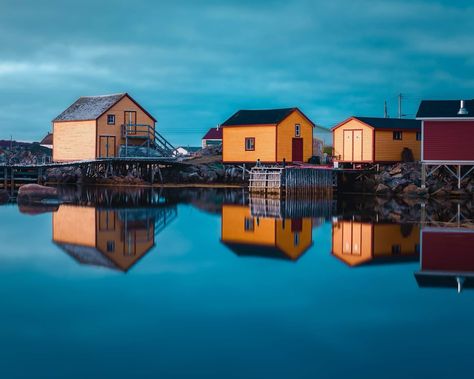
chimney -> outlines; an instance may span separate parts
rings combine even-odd
[[[465,107],[465,102],[466,101],[462,100],[460,102],[460,108],[457,114],[460,115],[467,115],[469,113],[467,109]]]
[[[217,132],[218,130],[219,132],[220,124],[217,124],[216,128]]]

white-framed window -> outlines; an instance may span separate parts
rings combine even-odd
[[[107,117],[107,124],[110,125],[115,125],[115,115],[113,114],[108,114]]]
[[[300,137],[301,135],[301,125],[299,124],[295,124],[295,137]]]

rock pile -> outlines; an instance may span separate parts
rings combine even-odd
[[[48,162],[51,157],[51,150],[42,146],[37,143],[28,143],[12,141],[6,141],[2,140],[0,143],[0,164],[26,164],[24,165]]]

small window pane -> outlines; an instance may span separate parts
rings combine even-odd
[[[416,139],[417,141],[421,141],[422,137],[421,139],[421,132],[416,132]]]
[[[246,217],[244,221],[244,230],[247,231],[253,231],[254,229],[254,219],[249,217]]]
[[[250,151],[251,151],[255,150],[255,138],[251,137],[245,139],[245,150]]]
[[[400,131],[394,131],[393,134],[393,140],[402,140],[402,132]]]
[[[115,115],[113,115],[109,114],[108,116],[107,114],[107,124],[111,125],[115,124]]]
[[[300,124],[295,124],[295,135],[296,137],[300,137],[301,135],[301,128]]]

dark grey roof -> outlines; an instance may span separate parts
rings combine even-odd
[[[464,107],[467,109],[468,113],[467,115],[458,115],[461,100],[423,100],[420,104],[418,111],[416,115],[417,118],[464,118],[468,117],[473,118],[474,116],[474,100],[464,100]]]
[[[117,94],[107,95],[81,97],[77,100],[63,112],[52,121],[70,121],[93,120],[97,119],[100,116],[108,109],[118,102],[118,101],[128,94],[125,93],[121,93]]]
[[[294,111],[299,109],[295,107],[291,108],[272,109],[262,110],[239,110],[222,124],[222,126],[247,125],[270,124],[278,124]],[[314,125],[310,119],[305,116],[312,125]]]
[[[416,130],[421,130],[421,121],[416,120],[412,119],[386,118],[366,117],[356,117],[355,118],[371,126],[376,129],[388,129],[393,130],[393,129]]]

